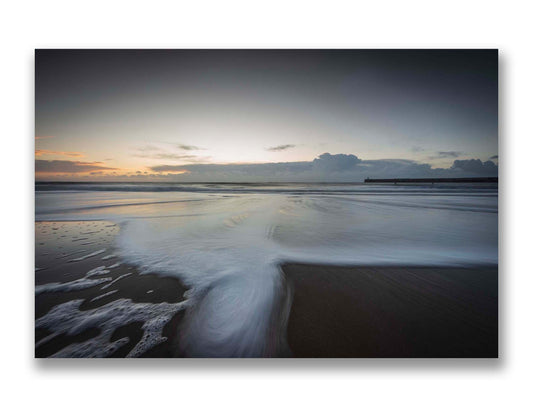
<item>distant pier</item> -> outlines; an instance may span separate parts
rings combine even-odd
[[[465,183],[498,183],[498,177],[469,177],[467,178],[399,178],[377,179],[372,179],[368,178],[363,182],[368,183],[395,183],[393,184],[402,183]]]

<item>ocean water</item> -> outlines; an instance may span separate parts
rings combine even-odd
[[[286,262],[350,265],[433,265],[467,266],[498,263],[498,185],[474,185],[448,184],[406,186],[351,184],[183,184],[148,183],[144,184],[69,184],[37,183],[35,215],[37,221],[102,220],[114,222],[121,227],[114,247],[121,261],[135,265],[143,272],[177,277],[191,288],[188,299],[194,306],[183,329],[182,349],[188,356],[276,356],[278,342],[272,340],[269,330],[272,324],[271,316],[284,293],[284,283],[280,265]]]

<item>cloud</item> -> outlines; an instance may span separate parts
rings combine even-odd
[[[492,175],[497,175],[497,165],[491,161],[487,161],[483,162],[478,159],[471,159],[467,160],[455,160],[451,168],[453,170],[461,170],[472,174],[489,176]]]
[[[358,164],[363,161],[353,154],[339,154],[333,155],[329,153],[324,153],[314,160],[313,161],[313,168],[319,171],[324,172],[346,171],[354,169]]]
[[[268,163],[260,164],[197,164],[175,165],[160,165],[149,167],[151,171],[159,173],[170,173],[169,179],[196,182],[359,182],[367,178],[439,177],[497,176],[499,167],[490,161],[483,163],[477,159],[465,160],[456,160],[451,167],[433,169],[429,163],[420,163],[412,160],[392,159],[370,160],[363,160],[352,154],[336,154],[324,153],[312,161]]]
[[[204,149],[193,145],[179,144],[178,143],[177,148],[188,151],[199,150],[204,150]]]
[[[188,151],[203,150],[207,150],[204,148],[193,145],[191,145],[180,143],[174,143],[165,142],[161,143],[155,143],[164,145],[164,147],[151,144],[147,144],[142,146],[135,149],[142,152],[159,151],[167,151],[169,148],[169,146],[182,150]]]
[[[60,155],[74,157],[83,157],[84,155],[83,153],[77,152],[60,151],[42,150],[36,150],[35,152],[35,156],[54,155]]]
[[[35,173],[82,173],[94,171],[111,170],[117,170],[117,168],[108,167],[102,166],[102,162],[87,162],[63,160],[35,160]]]
[[[279,145],[274,147],[266,148],[266,150],[272,152],[277,152],[282,151],[293,148],[296,146],[293,144],[286,144],[284,145]]]
[[[458,151],[439,151],[436,156],[429,157],[432,159],[445,158],[456,158],[462,155],[462,153]]]
[[[54,136],[35,136],[35,140],[45,139],[54,138]]]
[[[182,161],[194,163],[199,163],[209,161],[211,157],[207,156],[201,156],[203,157],[193,155],[168,153],[154,153],[152,154],[135,154],[134,157],[162,160],[167,160]]]
[[[202,163],[210,160],[211,156],[198,156],[190,154],[184,154],[169,152],[169,148],[164,148],[149,144],[135,149],[140,153],[133,154],[134,157],[162,160],[168,160],[181,161],[195,163]],[[205,150],[202,148],[190,145],[180,144],[176,145],[172,144],[173,148],[178,148],[186,151]]]
[[[169,159],[182,161],[193,162],[203,162],[207,161],[211,158],[209,157],[200,157],[193,155],[183,155],[168,153],[160,153],[153,156],[152,157],[152,158],[161,159]]]
[[[498,155],[494,155],[489,158],[490,160],[494,159],[498,159]]]

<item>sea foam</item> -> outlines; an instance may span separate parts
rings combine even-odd
[[[55,306],[44,316],[36,320],[35,327],[47,329],[53,332],[35,345],[40,346],[61,334],[76,335],[90,328],[96,328],[100,330],[97,336],[81,343],[74,343],[69,345],[52,355],[52,357],[107,357],[130,341],[128,338],[122,338],[111,342],[112,335],[116,328],[132,322],[143,322],[143,337],[130,351],[126,357],[137,357],[158,344],[168,340],[162,334],[163,328],[175,314],[186,306],[186,301],[174,304],[163,303],[157,304],[137,304],[128,299],[120,299],[104,305],[96,309],[82,311],[78,308],[84,300],[74,300]]]

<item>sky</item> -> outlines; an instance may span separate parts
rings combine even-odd
[[[480,176],[498,175],[498,50],[35,50],[35,168],[37,181],[181,181],[202,182],[309,181],[334,182],[360,181],[367,177]]]

